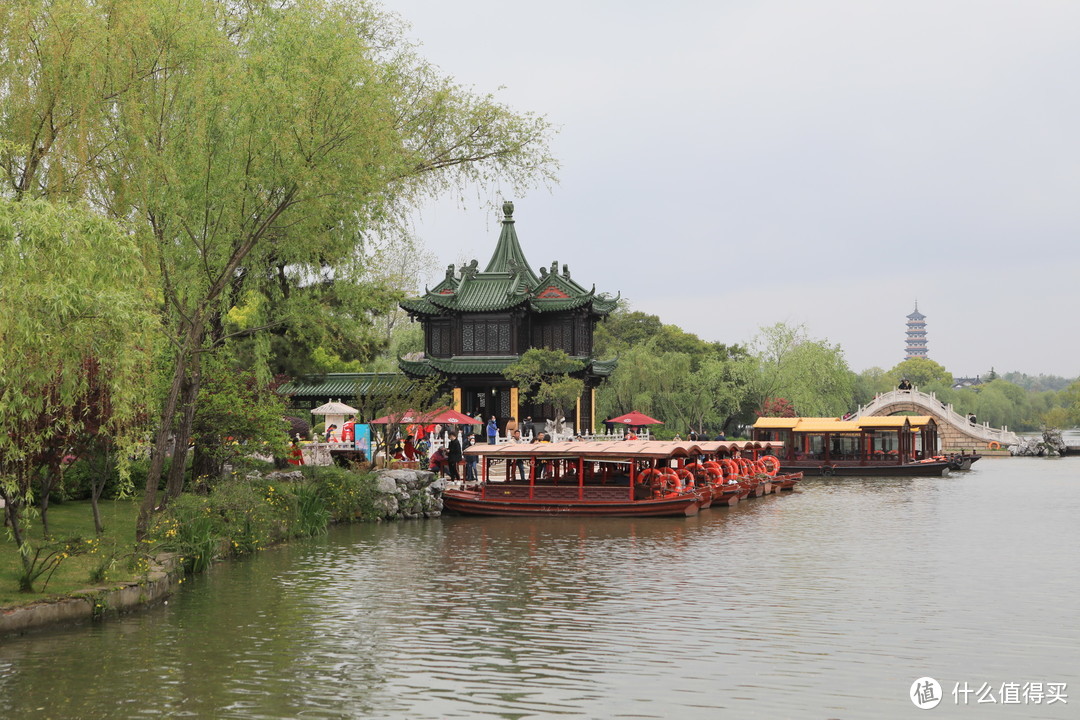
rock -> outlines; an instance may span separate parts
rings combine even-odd
[[[1042,438],[1034,437],[1027,437],[1021,438],[1019,443],[1009,446],[1010,454],[1014,456],[1058,456],[1065,452],[1067,447],[1063,440],[1060,430],[1049,428],[1045,428],[1042,434]]]
[[[298,482],[303,480],[303,474],[300,470],[289,471],[279,470],[267,473],[264,477],[268,480],[283,481]]]
[[[398,514],[400,506],[397,498],[393,495],[382,495],[375,499],[373,504],[376,510],[382,517],[391,518]]]
[[[398,495],[398,484],[394,478],[379,476],[376,480],[376,491],[381,495],[390,496],[392,497]]]

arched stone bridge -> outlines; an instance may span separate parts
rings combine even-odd
[[[899,413],[910,413],[933,416],[937,424],[942,450],[979,449],[985,448],[993,441],[1004,447],[1018,443],[1018,436],[1006,428],[994,428],[985,423],[972,425],[965,416],[955,411],[951,405],[944,404],[933,394],[924,393],[917,390],[895,390],[878,395],[873,401],[857,410],[852,419],[865,416],[887,416]]]

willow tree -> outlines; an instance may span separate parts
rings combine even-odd
[[[1,17],[3,42],[10,44],[0,78],[3,132],[18,150],[3,159],[9,187],[20,193],[81,193],[113,216],[137,220],[144,262],[160,283],[162,335],[172,347],[140,522],[142,530],[155,506],[161,471],[172,440],[173,467],[182,471],[200,385],[200,356],[227,341],[223,315],[253,287],[264,293],[281,292],[282,280],[323,272],[353,257],[367,235],[399,226],[406,212],[428,196],[469,183],[505,182],[516,191],[550,176],[555,166],[547,151],[550,129],[543,119],[513,112],[490,97],[469,93],[423,61],[403,39],[400,22],[365,3],[328,0],[237,2],[226,0],[29,0]],[[244,331],[252,334],[276,321],[267,316]],[[37,51],[43,44],[65,50],[46,57]],[[64,122],[54,122],[56,108],[63,109]],[[36,101],[19,104],[16,94]],[[38,128],[51,139],[40,143]]]
[[[20,520],[20,511],[32,500],[32,478],[42,457],[53,453],[54,445],[84,430],[88,415],[95,418],[94,432],[109,434],[121,448],[131,449],[138,408],[145,399],[143,379],[148,369],[152,315],[148,310],[151,300],[136,242],[113,222],[80,208],[33,200],[15,201],[0,199],[0,338],[0,490],[15,541],[20,547],[26,572],[32,562]],[[108,406],[108,414],[87,412],[86,401],[91,394]]]
[[[841,348],[823,340],[812,339],[804,325],[791,326],[785,323],[777,323],[771,326],[761,328],[750,345],[750,356],[739,364],[740,383],[745,385],[746,395],[756,411],[762,412],[769,399],[784,398],[790,401],[801,416],[826,416],[839,415],[849,410],[852,401],[855,376],[848,367]]]

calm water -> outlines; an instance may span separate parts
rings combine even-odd
[[[932,714],[950,717],[1077,718],[1080,709],[1080,459],[984,459],[970,472],[937,479],[811,479],[794,495],[772,496],[682,519],[533,520],[460,518],[340,528],[320,540],[281,548],[190,581],[168,605],[122,620],[0,641],[0,718],[222,717],[249,718],[802,718],[924,717],[907,697],[912,681],[926,674],[939,680],[946,698]],[[1001,684],[1068,682],[1069,704],[1000,704]],[[951,690],[965,681],[973,690],[988,682],[999,704],[956,706]]]

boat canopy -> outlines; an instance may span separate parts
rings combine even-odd
[[[930,427],[935,427],[936,423],[932,416],[898,416],[865,416],[854,420],[846,421],[835,418],[802,417],[796,418],[759,418],[752,427],[759,430],[790,430],[796,433],[858,433],[865,430],[886,429],[899,429],[907,427],[915,430]]]
[[[621,459],[654,458],[658,459],[741,452],[747,450],[780,450],[784,443],[773,441],[706,441],[696,442],[652,441],[566,441],[554,443],[505,443],[494,445],[479,443],[471,446],[464,451],[464,455],[474,455],[497,458],[585,458],[591,460],[607,460],[616,461]]]

